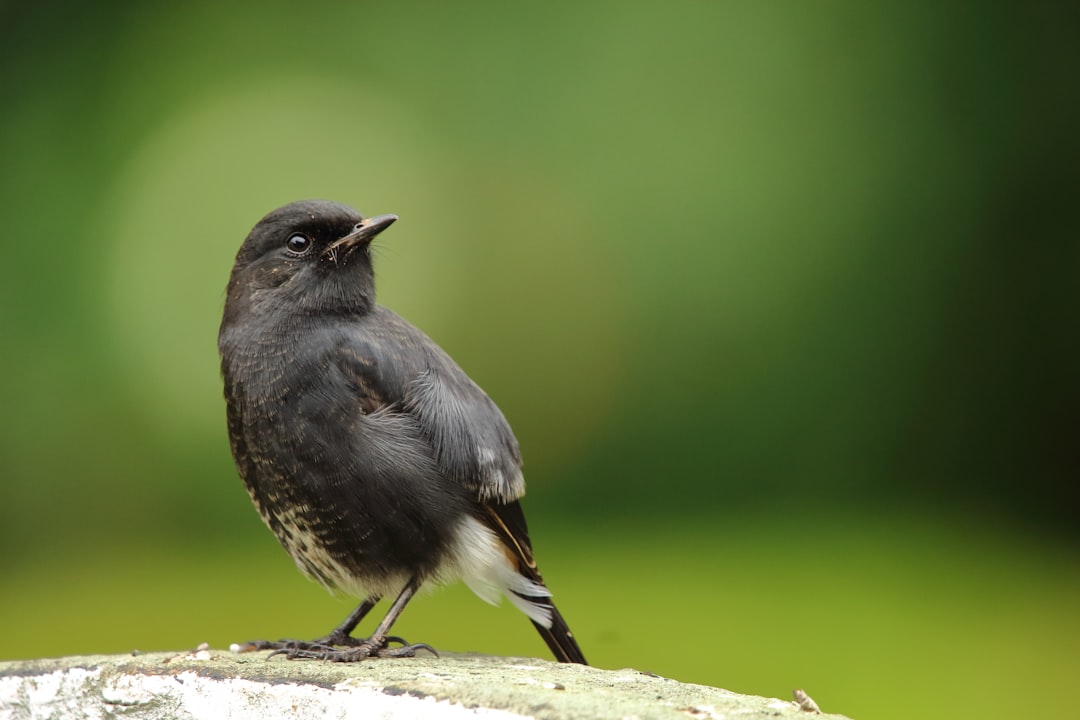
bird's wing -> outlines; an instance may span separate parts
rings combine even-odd
[[[358,399],[368,414],[385,407],[411,416],[431,445],[444,475],[470,489],[481,502],[509,503],[525,493],[519,446],[506,419],[495,404],[444,351],[419,330],[388,310],[378,307],[362,329],[348,337],[339,355],[353,378]]]
[[[437,362],[425,368],[411,385],[406,408],[416,418],[436,449],[440,464],[449,477],[459,481],[474,492],[480,501],[510,502],[524,494],[524,482],[520,467],[520,450],[507,421],[493,401],[456,366]],[[444,355],[446,363],[454,362]]]

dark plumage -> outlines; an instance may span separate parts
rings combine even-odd
[[[353,661],[370,656],[411,656],[420,645],[389,648],[386,633],[409,600],[424,583],[463,579],[480,597],[493,602],[503,593],[529,616],[559,661],[585,663],[585,659],[537,572],[519,499],[524,492],[519,446],[504,416],[488,396],[427,335],[376,303],[370,241],[397,218],[389,215],[366,219],[347,206],[323,200],[292,203],[267,215],[252,230],[238,252],[229,283],[219,338],[231,447],[240,474],[260,514],[302,571],[325,586],[367,598],[341,626],[315,642],[261,641],[246,644],[243,649],[274,648],[291,656]],[[398,598],[382,622],[366,640],[352,639],[350,632],[382,596]]]

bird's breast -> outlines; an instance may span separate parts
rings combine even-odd
[[[263,519],[304,572],[326,586],[353,591],[360,586],[389,588],[402,578],[433,573],[453,541],[455,527],[470,507],[466,491],[443,475],[435,451],[413,417],[379,395],[376,385],[365,386],[365,374],[351,371],[351,363],[340,363],[340,355],[311,343],[287,353],[237,352],[223,360],[232,444],[239,471]]]

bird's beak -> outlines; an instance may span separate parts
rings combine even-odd
[[[358,223],[353,232],[335,241],[328,246],[327,252],[334,253],[339,249],[347,249],[368,243],[377,235],[396,221],[399,217],[390,213],[365,219]]]

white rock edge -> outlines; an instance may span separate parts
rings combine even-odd
[[[91,690],[87,685],[99,685],[101,669],[72,668],[39,675],[0,677],[0,720],[45,720],[60,717],[79,717],[104,720],[120,713],[139,718],[165,718],[186,717],[211,720],[258,717],[268,720],[294,720],[298,718],[404,718],[454,720],[461,718],[482,718],[486,720],[519,720],[525,716],[502,710],[467,707],[431,697],[387,694],[371,684],[349,679],[329,688],[308,684],[264,683],[241,679],[217,679],[205,677],[191,671],[164,675],[133,674],[116,676],[106,680],[97,698],[88,696]]]

